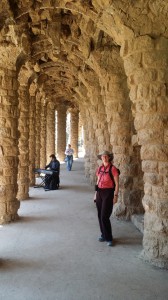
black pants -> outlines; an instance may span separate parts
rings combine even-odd
[[[111,224],[110,219],[110,217],[112,213],[113,205],[114,189],[108,188],[110,189],[100,189],[97,191],[96,202],[97,209],[98,213],[98,217],[100,228],[101,234],[102,232],[102,237],[107,241],[111,241],[113,240]]]
[[[59,180],[59,175],[57,173],[53,173],[55,174],[49,175],[47,174],[45,177],[45,188],[49,189],[54,190],[59,188],[60,178]]]

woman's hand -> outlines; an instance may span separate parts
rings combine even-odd
[[[114,194],[113,200],[113,204],[116,204],[118,200],[118,195],[116,195]]]

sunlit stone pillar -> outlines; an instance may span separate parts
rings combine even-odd
[[[6,49],[0,48],[0,57],[2,54],[2,59],[0,59],[0,224],[1,224],[16,220],[18,216],[17,212],[21,203],[16,199],[17,189],[18,156],[18,101],[17,92],[18,86],[17,77],[15,69],[14,63],[10,65],[8,60],[10,56]],[[3,63],[3,59],[6,59],[6,66],[2,68]],[[13,52],[13,61],[15,54],[12,47],[10,52]]]
[[[19,140],[19,155],[18,176],[18,191],[17,196],[18,200],[24,200],[29,198],[29,97],[28,86],[29,85],[22,83],[22,79],[20,79],[19,96],[19,113],[20,113],[19,117],[18,128],[20,133]],[[22,72],[21,71],[21,76],[23,76]]]
[[[35,175],[34,171],[35,167],[35,143],[36,135],[35,131],[36,115],[36,94],[35,96],[37,86],[36,85],[35,83],[32,83],[29,90],[30,95],[29,112],[29,159],[30,163],[29,168],[29,174],[30,186],[34,186],[35,184]]]
[[[70,114],[70,142],[71,146],[74,151],[74,158],[77,158],[78,156],[78,134],[79,118],[79,111],[76,109],[71,109],[69,110]]]
[[[51,102],[50,101],[47,105],[47,114],[46,119],[47,127],[46,131],[47,130],[46,147],[46,153],[47,157],[46,158],[48,163],[51,160],[49,156],[52,154],[55,154],[55,104]]]
[[[137,139],[141,149],[142,169],[144,172],[144,190],[143,205],[145,210],[143,246],[144,247],[143,258],[160,267],[164,267],[168,268],[168,183],[168,100],[167,90],[168,80],[167,74],[168,64],[168,39],[162,38],[154,39],[147,36],[143,36],[130,41],[125,41],[121,50],[121,54],[124,60],[124,64],[130,87],[130,97],[133,103],[133,108],[135,116],[135,127],[137,131]]]
[[[57,110],[57,155],[59,160],[62,161],[64,160],[65,156],[66,142],[66,112],[67,110],[65,105],[59,105],[58,109]]]

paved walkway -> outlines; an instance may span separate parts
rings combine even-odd
[[[42,189],[30,188],[30,199],[21,203],[21,207],[19,211],[20,221],[0,227],[0,300],[99,300],[168,300],[168,272],[154,267],[145,263],[138,258],[142,248],[142,236],[132,223],[112,219],[114,238],[116,238],[116,246],[111,248],[105,244],[97,241],[99,233],[96,208],[92,200],[93,188],[88,185],[84,177],[83,162],[82,159],[75,161],[71,172],[65,171],[65,165],[61,165],[61,190],[46,192]]]

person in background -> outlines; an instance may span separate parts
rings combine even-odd
[[[71,144],[68,144],[68,146],[65,151],[66,158],[67,168],[68,171],[71,171],[73,162],[73,157],[74,151],[71,147]]]
[[[47,165],[46,165],[45,169],[48,169],[54,171],[52,175],[50,175],[46,174],[45,179],[45,190],[51,190],[58,189],[59,187],[60,181],[59,177],[60,171],[60,162],[55,158],[57,157],[53,154],[50,155],[51,160],[49,164]]]
[[[97,190],[95,202],[97,207],[99,224],[101,233],[101,235],[98,240],[101,242],[105,242],[106,241],[108,246],[113,246],[113,241],[112,230],[111,226],[110,217],[112,213],[113,208],[113,204],[117,203],[118,198],[119,184],[119,170],[111,163],[113,159],[113,154],[107,151],[103,151],[102,153],[98,155],[98,158],[102,160],[102,165],[98,168],[96,173],[97,177],[97,184],[95,187],[96,191]]]

